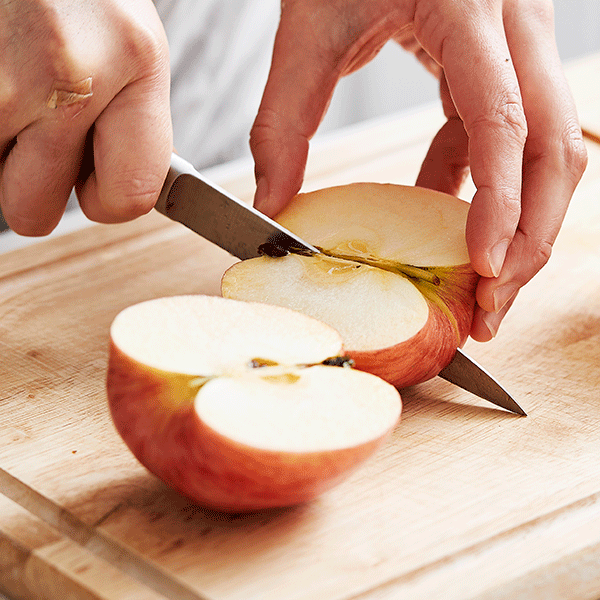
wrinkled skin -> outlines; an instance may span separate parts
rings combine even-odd
[[[3,50],[0,60],[0,147],[2,154],[0,190],[0,204],[7,223],[16,232],[25,235],[45,235],[54,228],[62,216],[71,190],[75,185],[83,211],[92,220],[104,222],[124,221],[149,211],[155,203],[168,169],[172,145],[169,99],[169,64],[167,43],[163,28],[151,0],[0,0],[0,43]]]
[[[456,194],[469,169],[477,188],[468,220],[467,239],[472,265],[482,277],[477,290],[477,305],[471,336],[483,342],[493,337],[518,291],[547,261],[573,192],[587,163],[575,108],[561,69],[554,38],[551,0],[286,0],[283,5],[270,74],[251,136],[257,176],[256,206],[274,216],[301,186],[310,141],[324,115],[338,80],[369,62],[389,39],[397,40],[438,77],[447,121],[434,139],[416,183]],[[169,71],[167,41],[152,0],[0,0],[1,85],[0,102],[1,161],[0,206],[10,227],[23,235],[45,235],[60,221],[71,189],[75,186],[84,213],[93,221],[114,222],[131,219],[150,210],[157,198],[169,165],[172,141],[169,107]]]
[[[433,141],[416,183],[456,195],[469,170],[477,189],[467,224],[467,242],[473,267],[482,277],[477,290],[477,307],[470,335],[481,342],[492,339],[519,289],[545,265],[575,188],[586,166],[586,154],[574,104],[563,74],[554,38],[553,8],[548,0],[288,0],[284,1],[271,70],[261,106],[252,131],[251,143],[256,163],[257,182],[256,207],[274,216],[302,184],[309,142],[318,127],[338,80],[369,62],[388,40],[394,39],[416,56],[440,81],[440,90],[447,121]]]

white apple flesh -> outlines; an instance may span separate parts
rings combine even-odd
[[[297,195],[278,216],[276,220],[295,233],[323,250],[323,254],[314,256],[291,254],[277,258],[266,256],[237,263],[225,273],[222,282],[222,296],[244,300],[264,302],[291,308],[329,324],[341,333],[345,349],[360,369],[377,375],[398,387],[409,386],[434,377],[450,362],[456,351],[467,339],[472,321],[478,276],[471,267],[465,241],[465,226],[469,204],[457,198],[422,188],[385,184],[359,183]]]
[[[219,510],[237,512],[292,505],[310,500],[344,479],[384,442],[400,418],[401,404],[397,389],[376,377],[350,368],[321,365],[325,360],[342,355],[341,337],[333,328],[299,313],[284,308],[204,296],[180,296],[143,302],[123,310],[111,325],[107,388],[110,410],[118,432],[139,461],[162,480],[203,506]]]

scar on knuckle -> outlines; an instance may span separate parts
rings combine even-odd
[[[47,99],[46,104],[48,108],[55,109],[65,106],[69,106],[75,104],[85,105],[91,98],[93,94],[92,87],[92,76],[74,82],[55,80],[53,84],[52,89]]]

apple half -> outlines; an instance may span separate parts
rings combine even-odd
[[[107,389],[110,411],[117,430],[137,459],[158,477],[198,503],[217,510],[236,512],[292,505],[310,500],[342,480],[381,445],[400,419],[401,405],[399,393],[394,387],[372,375],[347,367],[340,335],[328,325],[286,308],[205,296],[178,296],[152,300],[131,306],[118,314],[111,325]]]
[[[309,256],[292,253],[282,256],[263,256],[237,263],[226,272],[222,280],[222,295],[229,298],[270,303],[291,308],[327,323],[341,333],[346,353],[355,361],[357,368],[374,374],[400,388],[422,382],[435,376],[452,360],[457,348],[462,346],[469,335],[475,304],[475,291],[479,277],[470,264],[465,239],[465,228],[469,203],[452,196],[423,188],[388,184],[356,183],[297,195],[277,217],[279,223],[322,250],[322,254]]]

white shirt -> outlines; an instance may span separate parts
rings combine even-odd
[[[251,126],[256,115],[270,66],[273,42],[279,17],[280,7],[278,0],[155,0],[156,7],[164,25],[169,42],[171,62],[171,108],[174,131],[174,146],[177,152],[200,168],[220,163],[249,153],[248,139]]]

